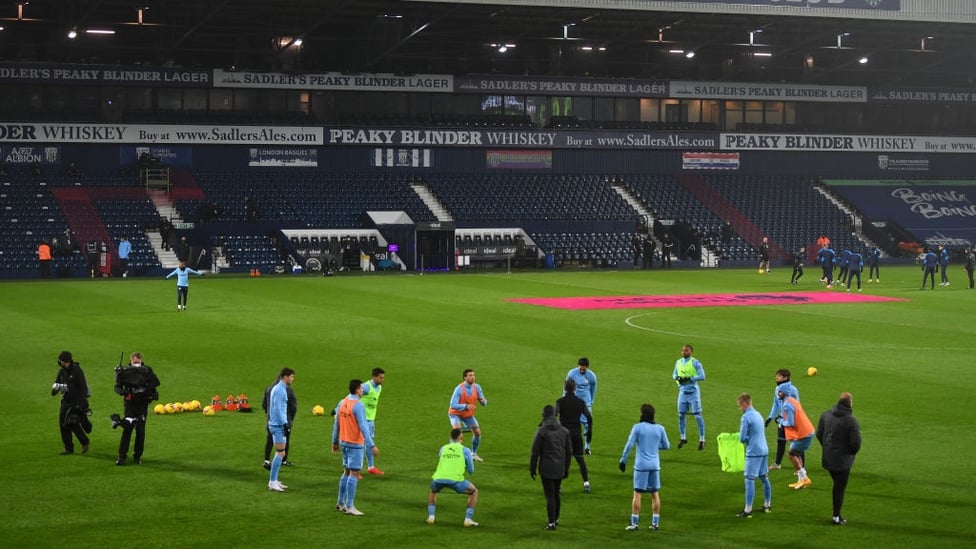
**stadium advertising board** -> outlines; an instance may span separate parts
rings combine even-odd
[[[680,81],[670,81],[669,86],[669,97],[678,98],[748,100],[773,100],[799,102],[812,102],[861,103],[866,102],[868,88],[861,86],[839,86],[769,83],[751,83]]]
[[[248,162],[248,167],[262,167],[266,166],[277,167],[314,167],[318,166],[318,158],[317,149],[303,148],[253,147],[249,149]]]
[[[804,151],[823,152],[951,153],[960,154],[976,154],[976,138],[968,137],[885,136],[881,135],[806,134],[721,133],[721,150]]]
[[[651,132],[629,131],[564,131],[453,129],[353,128],[325,128],[326,145],[434,146],[443,147],[497,147],[527,149],[577,148],[584,149],[684,149],[693,148],[718,149],[718,134],[713,132]]]
[[[682,152],[682,168],[686,170],[738,170],[740,166],[740,153],[697,152]]]
[[[323,145],[323,129],[319,127],[216,126],[204,125],[152,125],[106,124],[44,123],[0,123],[0,142],[17,143],[136,143],[194,145],[210,144],[271,145]]]
[[[452,93],[454,86],[452,75],[411,75],[405,76],[390,74],[345,74],[332,72],[327,73],[292,74],[237,71],[228,71],[221,69],[215,69],[213,87],[218,88],[259,88],[282,89],[355,91],[443,92]]]
[[[0,147],[0,158],[4,164],[56,164],[61,161],[60,147],[54,147],[12,146],[14,147]]]
[[[488,150],[486,153],[486,167],[489,169],[540,169],[547,170],[552,169],[552,150]]]
[[[944,245],[955,248],[971,244],[976,238],[976,226],[972,223],[976,215],[976,204],[970,196],[976,196],[976,181],[903,181],[879,180],[875,181],[860,181],[849,185],[844,182],[832,183],[832,187],[858,207],[867,218],[893,220],[907,230],[923,239],[930,246]]]
[[[157,161],[164,166],[187,166],[192,165],[192,148],[181,146],[124,146],[120,148],[120,165],[134,165],[138,163],[140,156],[145,153]]]
[[[667,97],[668,89],[667,82],[654,80],[591,78],[524,77],[516,76],[486,75],[472,75],[454,77],[454,93],[534,95],[542,95],[571,96],[575,95],[625,97]]]
[[[878,88],[872,89],[869,98],[870,102],[909,103],[971,103],[976,102],[976,93],[967,90],[955,89],[909,88]]]
[[[378,148],[374,150],[374,167],[431,167],[431,153],[430,149],[405,148]]]
[[[718,5],[744,5],[778,7],[820,8],[843,9],[864,9],[890,11],[901,11],[901,0],[672,0],[681,3],[709,4]]]
[[[159,87],[177,86],[182,87],[210,87],[212,81],[210,69],[205,70],[159,67],[124,67],[105,65],[40,64],[0,63],[0,83],[79,85],[137,85]]]

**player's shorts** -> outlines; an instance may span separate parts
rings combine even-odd
[[[686,395],[682,393],[679,393],[677,405],[678,413],[688,413],[697,414],[701,413],[702,409],[700,396],[697,392],[691,395]]]
[[[430,490],[435,493],[439,493],[443,489],[448,488],[453,490],[457,493],[467,493],[471,484],[468,480],[457,481],[447,480],[436,480],[436,479],[431,482]]]
[[[633,475],[634,492],[645,493],[655,493],[659,491],[661,487],[660,478],[660,470],[644,471],[635,469]]]
[[[284,426],[278,425],[272,425],[268,424],[268,430],[272,437],[273,442],[276,444],[286,444],[286,437],[284,431]]]
[[[791,441],[790,447],[790,451],[794,451],[801,452],[805,451],[810,448],[814,435],[811,435],[805,438]]]
[[[340,443],[342,454],[343,467],[350,470],[357,471],[361,470],[364,457],[364,449],[362,445],[354,445],[346,443]]]
[[[744,474],[745,478],[752,479],[759,478],[767,475],[768,469],[768,454],[761,456],[745,456]]]
[[[457,428],[473,430],[479,427],[478,423],[474,416],[463,418],[455,415],[449,414],[449,419],[453,428]]]

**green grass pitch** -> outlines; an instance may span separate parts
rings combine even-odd
[[[822,305],[570,311],[508,302],[506,298],[824,290],[811,268],[798,288],[790,287],[787,267],[759,276],[754,269],[599,272],[476,272],[459,274],[242,277],[218,275],[192,279],[188,313],[176,313],[174,282],[157,279],[0,282],[0,399],[3,514],[0,518],[0,541],[8,547],[205,547],[319,547],[383,543],[389,547],[596,547],[628,547],[658,543],[673,547],[957,547],[973,544],[974,474],[974,417],[965,404],[976,390],[974,292],[964,288],[964,271],[957,266],[953,285],[919,292],[921,273],[916,267],[885,267],[883,284],[864,284],[864,292],[909,299],[903,302]],[[845,527],[830,527],[830,478],[821,468],[818,443],[807,455],[813,486],[800,492],[789,491],[790,469],[773,471],[773,513],[744,520],[733,517],[742,508],[743,476],[721,472],[714,436],[739,429],[736,395],[750,391],[764,417],[771,403],[776,368],[791,367],[805,407],[814,422],[846,390],[852,392],[864,439],[847,492]],[[592,456],[587,457],[594,492],[584,495],[576,464],[563,485],[563,513],[558,531],[544,531],[545,509],[541,486],[528,478],[528,453],[542,406],[560,397],[562,381],[579,356],[587,356],[599,380]],[[113,391],[115,363],[122,352],[141,351],[162,380],[160,403],[247,393],[257,412],[152,416],[149,421],[144,465],[114,466],[120,431],[110,429],[109,414],[121,411],[121,400]],[[388,371],[377,420],[378,466],[388,474],[360,482],[356,505],[367,515],[349,518],[334,510],[341,464],[330,452],[331,418],[311,415],[313,405],[333,406],[345,393],[350,378],[366,379],[375,365]],[[425,525],[427,488],[438,448],[448,440],[447,403],[465,368],[474,368],[490,402],[477,413],[484,432],[480,463],[471,479],[480,489],[476,529],[461,528],[465,497],[442,492],[435,526]],[[616,470],[621,451],[643,402],[654,404],[673,444],[662,456],[662,530],[649,532],[650,502],[645,500],[640,532],[624,532],[630,512],[632,458],[625,475]],[[281,471],[288,493],[269,493],[262,458],[265,419],[258,406],[263,390],[283,365],[295,368],[299,407],[290,459],[297,464]],[[89,378],[95,427],[90,453],[62,457],[56,422],[59,399],[50,396],[58,351],[71,350]],[[676,388],[669,375],[683,343],[692,343],[708,375],[701,387],[709,448],[677,448]],[[776,433],[771,425],[766,434],[774,450]],[[820,369],[816,378],[804,375],[810,365]],[[689,439],[698,434],[689,420]]]

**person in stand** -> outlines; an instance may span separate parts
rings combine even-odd
[[[50,277],[51,271],[52,252],[50,246],[47,241],[42,240],[38,246],[38,255],[40,274],[41,278],[46,278]]]
[[[185,311],[187,302],[188,295],[189,275],[192,274],[202,276],[205,274],[195,270],[186,266],[185,261],[181,260],[178,268],[175,269],[164,278],[168,279],[173,276],[177,276],[177,312]]]
[[[480,524],[472,519],[478,499],[478,489],[474,484],[464,478],[465,473],[472,474],[475,469],[472,451],[462,445],[463,437],[461,428],[452,428],[449,443],[441,447],[438,454],[438,464],[431,481],[427,507],[428,513],[426,523],[432,525],[436,523],[436,506],[437,494],[446,487],[458,493],[468,495],[464,521],[463,527],[476,527]]]
[[[879,247],[875,246],[867,252],[867,260],[869,267],[869,278],[868,283],[876,282],[880,282],[880,265],[881,251]]]
[[[625,473],[627,460],[632,449],[636,449],[633,477],[632,515],[626,530],[637,530],[643,494],[650,493],[652,502],[652,520],[650,529],[659,530],[661,506],[660,494],[661,484],[659,451],[669,449],[670,445],[665,429],[660,425],[655,423],[655,409],[650,403],[644,403],[640,409],[640,421],[633,426],[623,451],[619,464],[619,470]]]
[[[281,483],[278,476],[286,454],[287,438],[290,432],[290,426],[288,418],[288,389],[293,383],[295,376],[294,370],[286,367],[279,372],[279,381],[273,387],[268,395],[268,414],[267,429],[271,433],[276,452],[271,464],[268,491],[281,492],[287,491],[287,486]]]
[[[297,414],[297,398],[289,382],[285,386],[287,404],[286,409],[286,430],[284,455],[281,466],[289,466],[294,465],[288,459],[292,437],[291,435],[294,419]],[[264,452],[264,461],[263,465],[265,469],[271,470],[271,451],[275,446],[273,434],[269,428],[267,430],[266,442]],[[270,420],[270,396],[271,392],[278,384],[282,379],[280,372],[274,382],[266,388],[264,394],[261,405],[267,416]]]
[[[553,406],[547,404],[542,410],[542,422],[536,432],[532,445],[529,468],[531,477],[534,481],[537,473],[540,475],[547,506],[548,521],[545,530],[555,530],[559,520],[561,504],[561,483],[564,478],[568,478],[572,447],[569,431],[558,423],[555,417],[556,413]]]
[[[257,219],[258,213],[256,204],[251,196],[245,196],[244,203],[245,201],[245,221],[250,222],[255,222]]]
[[[823,448],[822,457],[822,467],[830,473],[833,481],[832,498],[833,509],[832,524],[843,525],[847,522],[841,514],[846,489],[856,454],[860,451],[862,440],[858,421],[852,414],[852,395],[848,392],[843,392],[835,406],[821,415],[816,431],[816,436]]]
[[[755,482],[757,478],[761,480],[763,487],[764,503],[762,511],[767,514],[771,509],[772,486],[768,476],[768,456],[769,452],[765,437],[763,420],[761,414],[753,408],[751,395],[743,392],[737,399],[738,407],[742,413],[740,424],[739,441],[745,445],[745,464],[744,468],[745,486],[745,501],[743,510],[735,516],[742,518],[751,518],[755,496]]]
[[[589,493],[591,489],[584,453],[584,441],[582,433],[583,420],[587,427],[587,437],[591,440],[593,424],[592,416],[584,401],[575,394],[576,386],[574,379],[566,379],[564,386],[564,396],[556,401],[554,411],[561,425],[569,431],[572,455],[579,465],[583,483],[584,492]]]
[[[89,266],[90,273],[90,277],[94,278],[99,268],[99,261],[98,242],[93,239],[89,239],[86,243],[86,247],[85,248]]]
[[[466,428],[471,430],[473,436],[472,445],[472,460],[477,461],[484,461],[477,453],[480,447],[481,431],[478,422],[474,416],[478,405],[487,406],[487,400],[480,385],[475,382],[476,378],[474,370],[470,369],[465,369],[462,374],[463,380],[453,392],[449,407],[449,418],[452,427],[457,429]]]
[[[636,269],[641,263],[641,256],[643,248],[643,237],[638,233],[634,233],[632,237],[632,242],[633,264]]]
[[[592,418],[592,409],[597,389],[597,378],[594,372],[590,368],[590,364],[588,358],[582,356],[578,361],[577,367],[572,369],[567,373],[566,380],[572,380],[575,384],[575,395],[583,401],[589,413],[581,416],[580,420],[583,424],[585,439],[584,454],[590,455],[591,451],[590,445],[592,438],[592,434],[589,427],[588,418]]]
[[[128,239],[124,236],[122,236],[117,248],[117,252],[119,257],[121,272],[122,270],[122,277],[126,278],[128,274],[128,262],[132,247]]]
[[[922,261],[923,280],[920,290],[924,290],[927,280],[931,279],[931,289],[934,290],[935,280],[935,274],[938,269],[938,259],[935,253],[929,248],[924,255]]]
[[[769,272],[770,252],[768,241],[768,237],[763,236],[759,249],[760,260],[759,267],[759,274],[763,274]]]
[[[190,246],[186,236],[181,236],[174,247],[174,250],[177,256],[177,259],[182,262],[189,262]]]
[[[172,230],[174,229],[173,225],[168,218],[162,217],[159,223],[158,228],[161,240],[161,246],[164,251],[168,251],[172,248],[170,240]]]
[[[137,352],[130,354],[129,366],[117,370],[115,391],[123,397],[124,417],[112,414],[113,428],[121,426],[123,430],[120,440],[116,465],[123,466],[126,462],[133,431],[136,435],[133,450],[133,463],[137,465],[141,464],[144,451],[146,422],[148,417],[148,409],[150,402],[158,398],[159,379],[150,367],[144,364],[142,354]]]
[[[791,285],[798,285],[798,281],[803,275],[803,265],[806,253],[805,248],[801,246],[793,256],[793,269],[791,277]]]
[[[976,270],[976,255],[970,247],[965,250],[966,263],[965,264],[965,269],[967,273],[969,284],[968,288],[973,290],[974,286],[974,270]]]
[[[59,355],[58,360],[59,370],[51,391],[51,396],[62,395],[59,414],[59,423],[60,433],[64,448],[60,455],[74,454],[73,434],[81,444],[81,453],[88,453],[90,442],[88,435],[92,431],[92,425],[88,418],[90,391],[84,373],[69,351],[62,351]]]
[[[351,516],[362,516],[364,513],[355,507],[355,498],[365,451],[369,451],[378,457],[379,451],[372,439],[367,425],[364,406],[360,400],[363,392],[362,382],[358,379],[354,379],[349,382],[349,395],[337,404],[332,437],[332,453],[337,454],[341,447],[344,472],[340,479],[338,500],[335,508]]]
[[[678,450],[687,444],[686,429],[686,415],[690,413],[695,416],[699,433],[698,451],[705,450],[705,425],[702,413],[701,398],[698,383],[706,378],[702,363],[692,356],[693,348],[690,344],[685,344],[682,349],[680,358],[676,360],[672,375],[678,386],[678,395],[677,406],[679,418],[679,432],[680,438]]]
[[[382,387],[385,377],[385,369],[378,367],[372,369],[371,374],[371,379],[363,384],[363,393],[360,399],[364,406],[367,423],[369,427],[371,437],[375,440],[375,420],[378,406],[378,402],[382,391]],[[375,459],[372,453],[366,453],[367,463],[367,473],[380,476],[384,475],[383,471],[375,467]]]

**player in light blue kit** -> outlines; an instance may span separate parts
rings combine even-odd
[[[697,383],[706,379],[702,363],[692,356],[693,348],[689,343],[682,347],[682,357],[676,361],[672,376],[678,384],[678,392],[677,405],[679,417],[679,430],[680,440],[677,448],[681,448],[687,443],[686,428],[686,413],[694,414],[699,432],[699,439],[698,450],[705,450],[705,426],[702,411],[700,391]]]
[[[173,276],[177,276],[177,312],[186,311],[187,295],[188,297],[189,274],[203,276],[204,273],[195,270],[191,268],[186,267],[185,261],[179,261],[179,267],[175,269],[164,278],[168,279]]]
[[[587,357],[583,357],[578,360],[577,368],[570,369],[567,375],[566,380],[572,379],[576,385],[575,395],[584,402],[588,410],[592,415],[592,407],[597,388],[597,380],[596,376],[589,368],[589,361]],[[589,421],[585,416],[581,416],[580,421],[583,427],[584,438],[585,442],[584,450],[584,454],[589,455],[591,454],[590,442],[591,438]]]
[[[633,426],[623,451],[619,466],[620,472],[625,472],[628,458],[632,448],[636,447],[633,478],[634,491],[633,495],[631,520],[625,530],[638,530],[642,493],[650,493],[652,502],[652,520],[651,529],[658,530],[660,525],[660,510],[661,506],[659,492],[661,487],[659,450],[668,450],[670,446],[664,427],[654,423],[655,409],[651,404],[646,403],[641,406],[640,422]]]
[[[753,503],[755,496],[755,481],[758,477],[762,481],[764,498],[763,513],[770,513],[771,505],[772,488],[768,476],[768,456],[769,452],[764,432],[764,423],[761,414],[753,408],[751,395],[744,393],[737,398],[738,407],[742,413],[740,424],[739,440],[745,445],[745,502],[743,511],[735,515],[740,518],[751,518]]]
[[[284,459],[287,437],[291,433],[287,415],[288,401],[287,391],[289,386],[293,383],[295,374],[294,370],[290,368],[283,368],[280,373],[278,383],[272,387],[269,394],[268,415],[268,430],[272,436],[276,451],[275,455],[270,464],[270,479],[268,485],[270,491],[284,492],[288,487],[282,484],[277,477]]]

